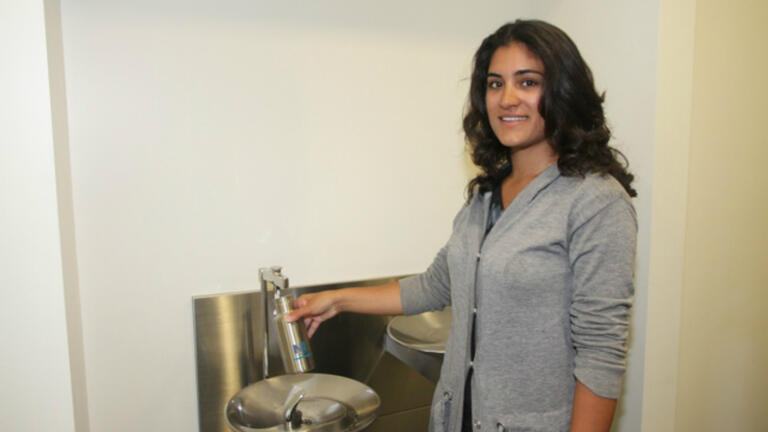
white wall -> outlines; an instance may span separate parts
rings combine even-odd
[[[598,87],[607,90],[607,112],[620,148],[627,154],[637,178],[640,224],[637,301],[630,366],[619,424],[622,431],[638,430],[642,388],[656,53],[656,2],[600,1],[488,2],[481,7],[465,2],[306,2],[299,7],[263,1],[185,2],[62,1],[62,16],[69,122],[72,189],[89,417],[92,430],[193,430],[197,429],[191,296],[255,288],[257,267],[281,263],[296,285],[416,272],[425,268],[449,234],[451,218],[460,205],[470,171],[464,158],[460,121],[471,57],[481,38],[506,21],[525,16],[551,20],[571,34],[594,69]]]
[[[3,0],[0,4],[0,117],[0,285],[2,292],[0,309],[0,431],[75,430],[64,296],[51,108],[49,86],[43,1],[13,2]]]

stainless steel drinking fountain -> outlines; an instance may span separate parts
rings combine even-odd
[[[287,296],[297,297],[306,293],[356,286],[378,285],[398,280],[401,276],[387,278],[298,287],[293,287],[276,279],[277,289],[258,290],[193,298],[197,368],[199,420],[200,432],[231,432],[234,427],[241,431],[302,431],[343,432],[363,429],[367,432],[421,432],[427,429],[435,376],[428,379],[411,364],[408,356],[399,355],[404,351],[425,356],[433,363],[432,370],[439,372],[440,354],[418,352],[404,347],[386,335],[386,328],[392,317],[344,313],[324,322],[310,341],[311,357],[316,365],[311,373],[292,373],[280,359],[279,328],[275,319],[275,295],[287,302]],[[267,281],[277,273],[276,269],[266,269]],[[376,393],[380,402],[378,409],[373,408]]]
[[[415,315],[394,317],[387,326],[384,344],[384,349],[416,371],[435,383],[439,378],[442,361],[450,331],[452,322],[452,310],[450,306],[440,311],[428,312]]]
[[[279,432],[284,431],[329,432],[357,432],[370,425],[375,418],[380,404],[380,398],[370,387],[357,381],[337,375],[308,373],[316,367],[303,321],[287,322],[284,316],[292,311],[293,296],[286,294],[289,287],[288,278],[282,274],[282,268],[278,266],[259,269],[262,296],[266,299],[270,291],[274,291],[274,320],[278,332],[281,358],[286,374],[269,377],[269,334],[267,301],[263,310],[264,328],[263,379],[240,390],[228,402],[224,413],[228,425],[234,432]]]

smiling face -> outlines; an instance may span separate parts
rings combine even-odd
[[[545,135],[545,122],[538,110],[543,91],[544,66],[540,59],[522,43],[511,43],[496,50],[491,58],[487,75],[485,102],[491,128],[500,142],[514,152],[536,146],[548,145]]]

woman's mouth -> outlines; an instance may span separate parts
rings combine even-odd
[[[500,119],[504,122],[513,122],[525,120],[529,117],[527,116],[501,116]]]

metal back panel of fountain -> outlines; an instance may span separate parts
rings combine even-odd
[[[310,342],[316,364],[315,372],[345,376],[366,384],[378,393],[382,401],[378,419],[366,430],[370,432],[398,431],[419,432],[427,429],[429,408],[435,384],[385,350],[386,326],[392,317],[342,313],[322,324]],[[224,417],[224,408],[229,399],[242,388],[262,378],[263,334],[263,301],[261,292],[257,290],[247,292],[193,297],[195,329],[199,423],[201,432],[229,432]],[[270,341],[269,375],[284,374],[273,318],[273,302],[270,297],[268,303]],[[369,286],[390,282],[400,277],[290,288],[287,292],[297,297],[305,293],[354,286]]]

